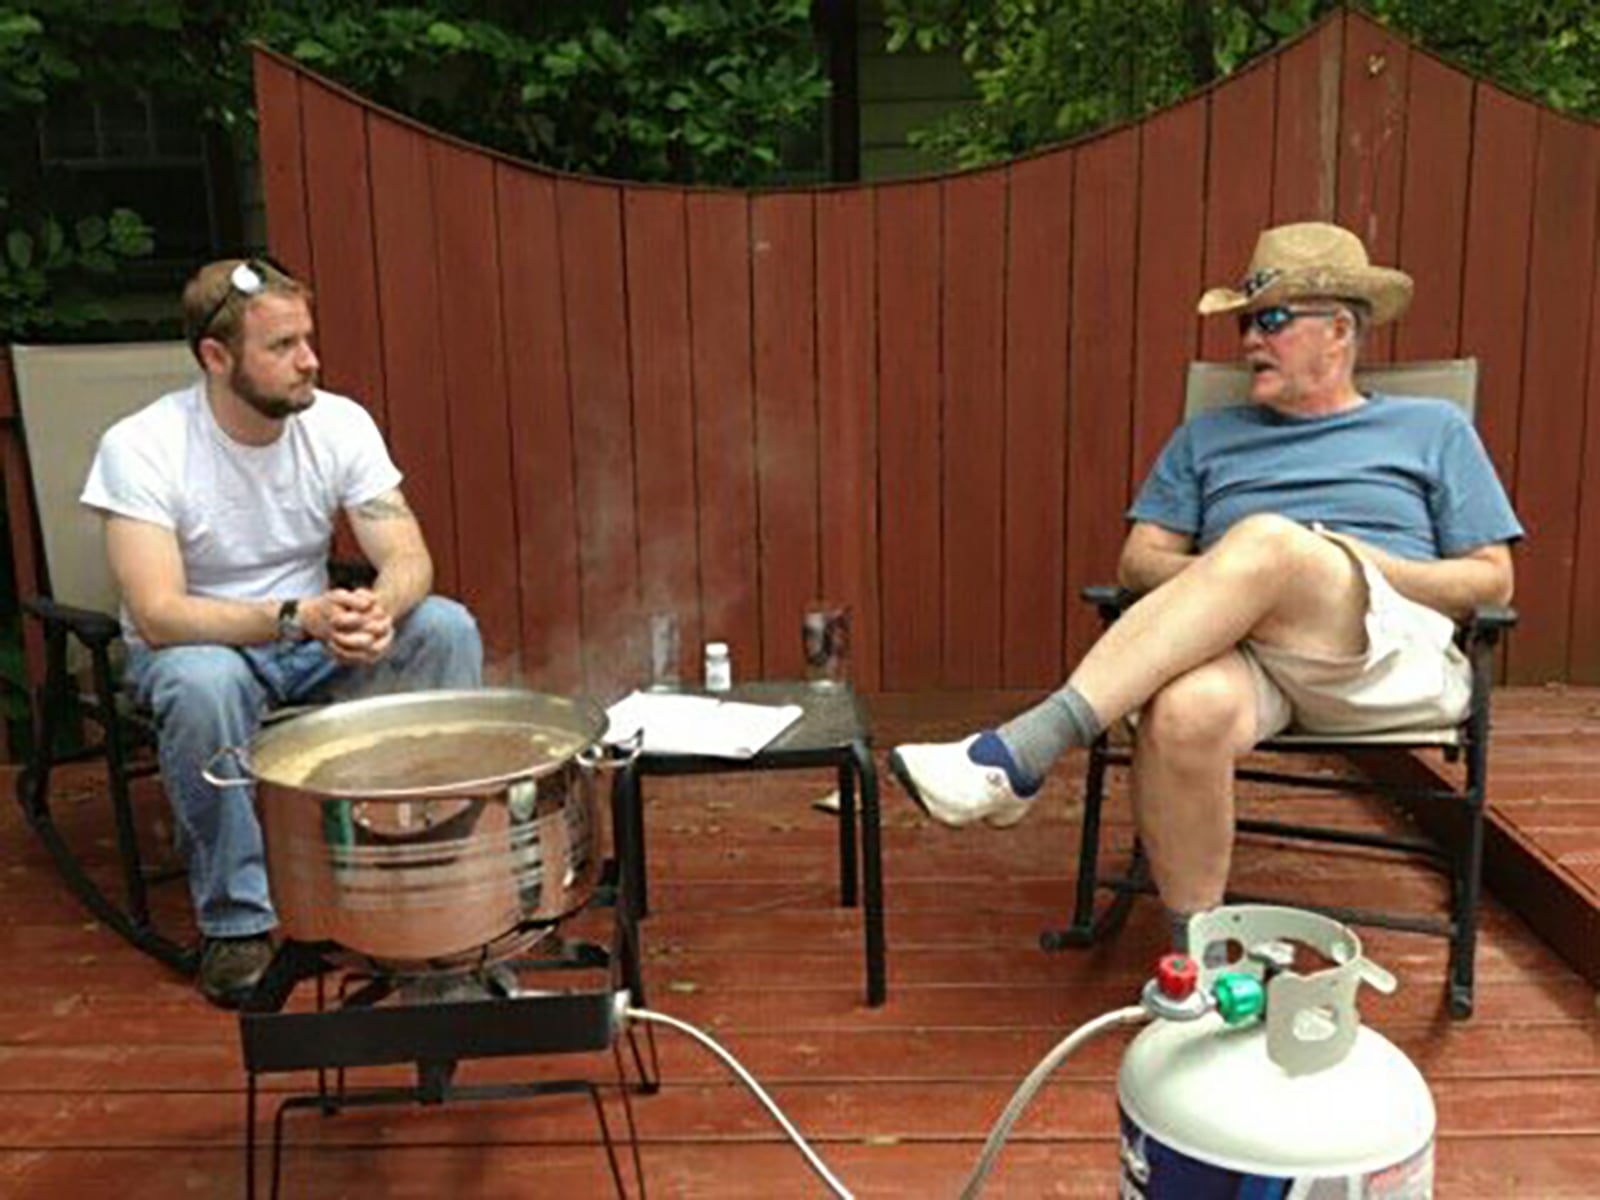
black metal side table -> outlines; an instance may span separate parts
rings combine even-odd
[[[868,1005],[879,1006],[886,1000],[885,943],[883,921],[880,808],[877,775],[872,756],[870,728],[856,695],[847,685],[821,689],[805,682],[761,681],[737,685],[717,698],[769,705],[798,704],[804,714],[752,759],[737,759],[685,754],[642,754],[632,771],[619,773],[615,781],[620,828],[616,836],[638,917],[649,913],[642,779],[646,776],[676,776],[834,767],[837,771],[840,804],[838,817],[841,905],[854,908],[858,902],[858,874],[863,915]],[[860,852],[858,857],[857,820],[860,824]]]

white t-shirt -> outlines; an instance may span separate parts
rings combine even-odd
[[[311,407],[286,419],[281,437],[268,446],[249,446],[233,440],[216,424],[202,382],[166,395],[114,425],[103,436],[79,501],[89,507],[159,525],[176,533],[190,594],[229,599],[302,598],[322,593],[327,587],[327,558],[337,511],[361,504],[397,486],[401,478],[370,415],[350,398],[318,390]],[[125,633],[136,641],[126,605],[121,618]]]

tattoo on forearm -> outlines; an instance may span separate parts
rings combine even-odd
[[[367,520],[388,520],[414,517],[412,511],[401,493],[393,492],[379,496],[356,507],[355,511],[358,516]]]

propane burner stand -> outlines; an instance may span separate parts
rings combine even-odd
[[[378,972],[345,974],[333,1005],[328,1005],[326,978],[336,967],[337,946],[284,941],[239,1021],[246,1074],[246,1197],[254,1200],[259,1081],[262,1074],[316,1070],[317,1089],[282,1099],[274,1114],[271,1150],[271,1196],[280,1193],[284,1118],[291,1110],[315,1108],[328,1117],[346,1109],[398,1105],[438,1105],[450,1100],[486,1101],[583,1092],[590,1097],[618,1196],[628,1196],[622,1170],[596,1084],[586,1078],[490,1084],[457,1084],[456,1070],[463,1060],[611,1050],[615,1059],[638,1195],[644,1196],[644,1183],[629,1091],[654,1092],[660,1084],[653,1029],[623,1028],[623,1009],[644,1002],[635,926],[627,903],[616,903],[614,887],[605,886],[616,917],[611,948],[580,941],[557,940],[554,952],[539,958],[509,960],[475,976],[482,998],[451,999],[452,986],[472,976],[402,976]],[[346,1087],[346,1069],[413,1064],[417,1080],[412,1086]],[[606,986],[556,991],[521,990],[575,971],[606,974]],[[308,979],[316,981],[315,1011],[282,1012],[293,990]],[[625,1032],[634,1070],[631,1080],[617,1034]],[[441,999],[410,1000],[407,995],[430,986]]]

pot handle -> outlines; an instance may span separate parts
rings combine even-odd
[[[206,782],[217,788],[233,788],[253,786],[255,781],[246,750],[242,747],[234,746],[226,746],[217,750],[206,762],[202,768],[201,773]],[[246,773],[244,777],[217,775],[214,769],[225,756],[232,756],[233,760]]]
[[[630,766],[639,756],[642,751],[644,732],[642,727],[625,739],[612,745],[601,741],[591,743],[579,751],[575,757],[582,768],[593,770],[619,770]]]

